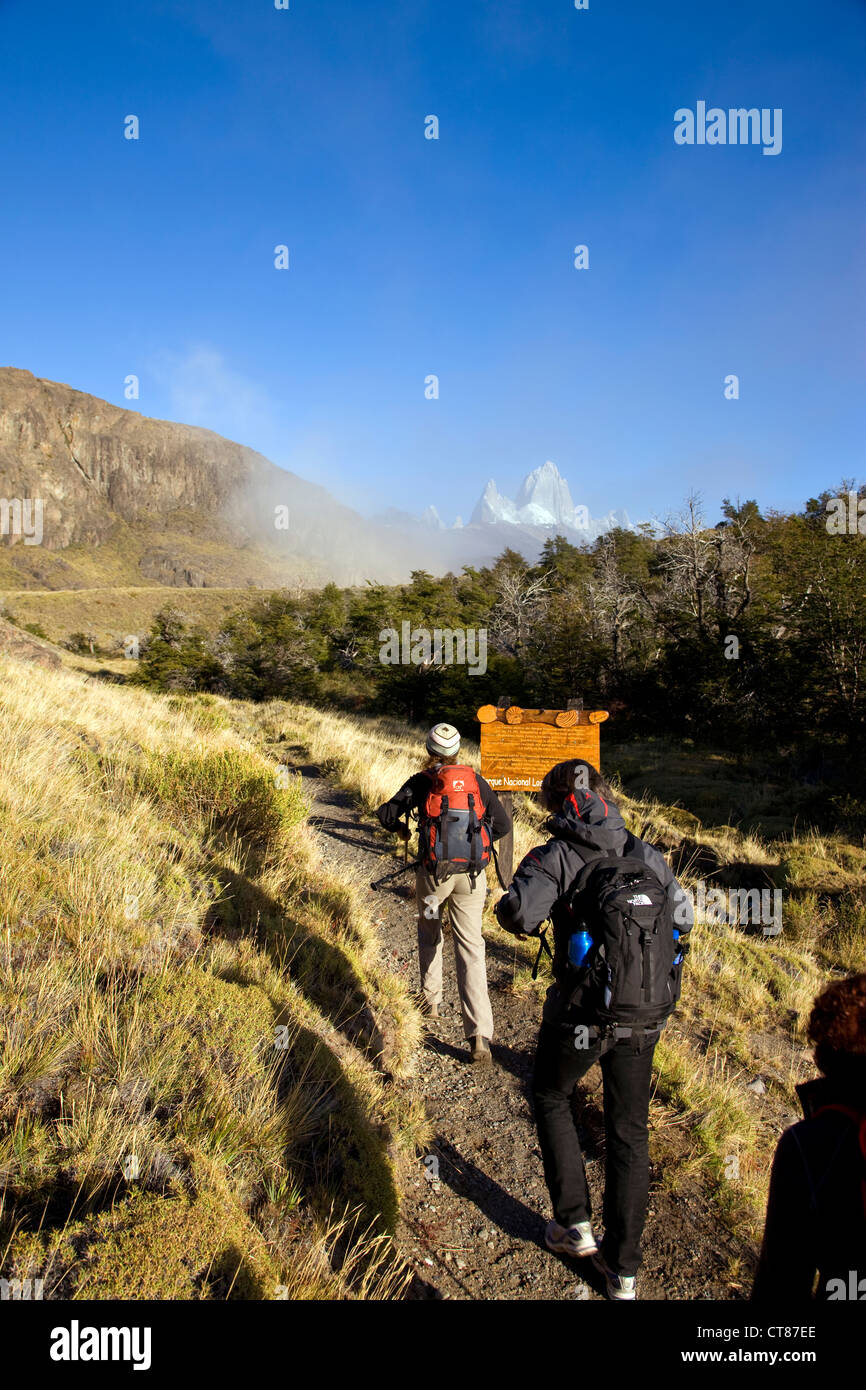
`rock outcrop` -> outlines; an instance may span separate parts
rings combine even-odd
[[[38,637],[20,629],[5,619],[0,618],[0,658],[7,655],[48,667],[58,667],[62,664],[60,656],[55,647]]]
[[[348,584],[371,577],[393,580],[406,576],[413,563],[412,547],[336,501],[325,489],[277,466],[255,451],[205,429],[150,418],[16,368],[0,368],[0,498],[40,500],[41,539],[35,544],[0,522],[0,588],[73,588],[106,585],[275,585],[305,576],[311,583],[333,578]]]

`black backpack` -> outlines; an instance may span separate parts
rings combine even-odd
[[[566,905],[577,932],[583,926],[592,938],[592,944],[581,966],[568,965],[560,987],[565,999],[585,1020],[603,1028],[615,1025],[648,1028],[658,1027],[673,1011],[680,994],[682,965],[679,947],[674,937],[673,911],[664,886],[641,859],[610,854],[591,859],[578,875]]]

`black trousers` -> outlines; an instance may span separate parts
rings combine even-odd
[[[602,1253],[613,1272],[634,1276],[640,1264],[640,1244],[647,1208],[649,1181],[648,1116],[654,1050],[660,1033],[656,1032],[628,1039],[591,1039],[588,1047],[575,1046],[585,1038],[575,1034],[575,1022],[543,1022],[539,1034],[533,1080],[535,1114],[546,1179],[555,1218],[564,1228],[591,1218],[591,1200],[571,1102],[576,1082],[599,1060],[603,1079],[603,1097],[606,1146],[603,1215],[605,1230]]]

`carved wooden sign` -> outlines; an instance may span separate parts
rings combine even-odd
[[[573,758],[582,758],[600,770],[600,724],[608,718],[608,711],[525,709],[512,704],[505,708],[487,704],[478,709],[477,716],[481,726],[481,774],[495,791],[535,791],[540,787],[543,777],[556,763]]]

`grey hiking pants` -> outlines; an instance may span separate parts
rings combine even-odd
[[[479,876],[473,888],[468,875],[458,874],[438,885],[421,864],[416,875],[416,897],[418,908],[418,935],[421,990],[428,1005],[439,1005],[442,997],[442,966],[443,944],[441,918],[442,904],[447,900],[454,945],[457,980],[465,1037],[470,1038],[479,1034],[489,1039],[493,1036],[493,1020],[487,985],[485,947],[482,931],[482,916],[487,887],[485,875]]]

